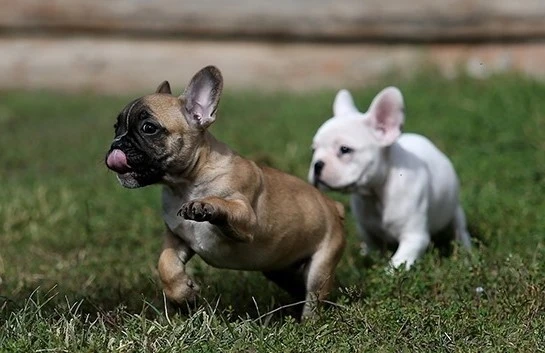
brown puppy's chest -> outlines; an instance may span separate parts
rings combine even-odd
[[[187,220],[177,214],[182,204],[188,201],[209,196],[203,191],[195,190],[187,195],[181,197],[173,192],[166,186],[163,190],[163,219],[170,230],[188,244],[190,248],[206,262],[214,267],[241,270],[255,270],[274,269],[279,266],[273,260],[277,258],[272,254],[274,250],[269,243],[258,238],[254,242],[248,243],[236,242],[224,235],[219,228],[207,222],[198,222]],[[255,256],[258,252],[263,256]]]

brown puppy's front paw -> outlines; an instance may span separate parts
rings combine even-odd
[[[184,304],[186,302],[195,302],[198,295],[200,291],[200,287],[188,276],[185,276],[174,283],[163,283],[163,290],[167,298],[173,303],[180,305]]]
[[[185,219],[200,222],[210,221],[215,218],[215,208],[211,204],[199,201],[189,201],[191,202],[184,203],[181,208],[178,212],[178,216],[181,216]]]

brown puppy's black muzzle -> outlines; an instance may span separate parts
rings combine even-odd
[[[112,149],[108,154],[106,158],[106,164],[108,168],[114,171],[119,174],[124,174],[133,171],[128,162],[126,154],[122,150],[118,149]]]

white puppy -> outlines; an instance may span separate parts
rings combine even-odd
[[[401,133],[404,117],[404,106],[402,93],[396,87],[388,87],[380,92],[373,100],[368,111],[364,114],[358,111],[349,92],[345,89],[338,92],[333,105],[334,117],[325,122],[318,130],[313,140],[313,156],[309,174],[309,181],[320,188],[352,193],[351,204],[364,245],[367,249],[382,248],[386,245],[399,245],[391,260],[391,265],[397,268],[404,263],[407,269],[421,256],[428,246],[432,236],[449,227],[453,227],[456,239],[466,248],[470,248],[471,244],[463,210],[458,200],[459,184],[456,173],[449,159],[426,138],[418,134]]]

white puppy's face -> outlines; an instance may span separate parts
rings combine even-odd
[[[382,158],[382,149],[394,143],[399,136],[404,119],[403,108],[403,98],[400,91],[394,87],[388,87],[379,93],[374,99],[369,109],[366,113],[359,112],[354,104],[350,93],[346,90],[342,90],[337,93],[333,106],[334,117],[326,121],[319,129],[313,139],[313,156],[308,176],[309,182],[321,188],[345,191],[351,191],[357,186],[364,186],[375,176],[379,169]]]

